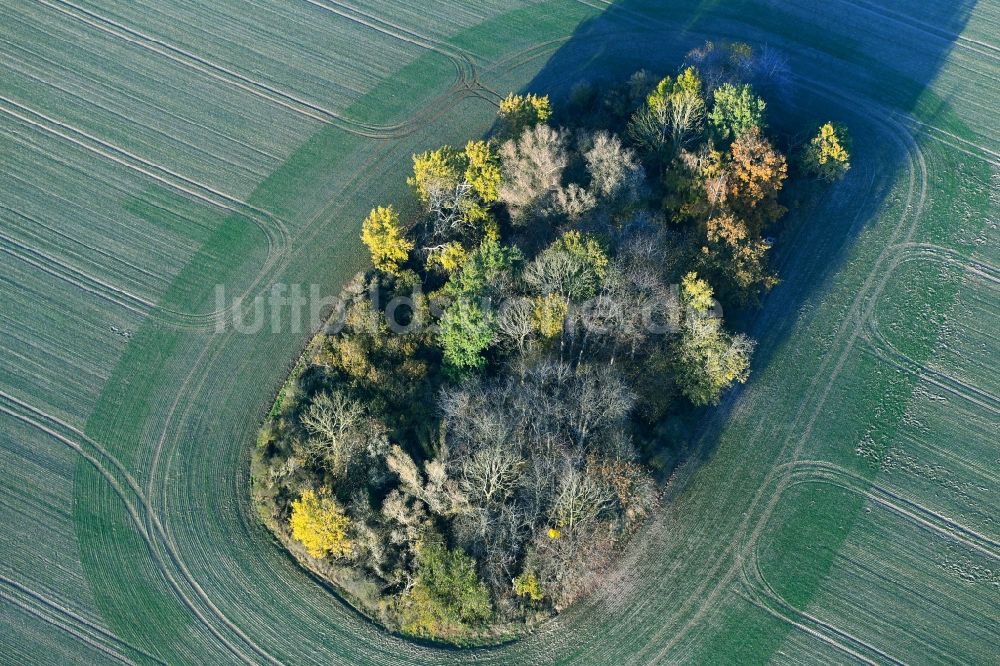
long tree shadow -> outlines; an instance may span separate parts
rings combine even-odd
[[[857,236],[876,221],[900,174],[910,167],[905,142],[890,140],[885,131],[897,127],[890,114],[919,114],[922,108],[938,109],[943,102],[928,104],[928,84],[934,79],[976,3],[966,0],[934,8],[934,15],[906,16],[907,6],[879,7],[851,0],[836,0],[798,9],[765,2],[739,1],[724,4],[712,1],[655,2],[650,0],[617,0],[598,16],[582,23],[523,90],[549,94],[557,108],[567,103],[578,83],[618,83],[642,68],[659,75],[676,73],[686,53],[708,41],[744,41],[756,49],[768,48],[787,62],[789,73],[762,91],[769,104],[768,129],[782,144],[798,140],[827,120],[843,121],[851,128],[855,141],[854,168],[845,181],[828,188],[805,184],[786,188],[784,202],[792,210],[771,232],[778,240],[771,259],[783,282],[763,298],[760,307],[727,312],[727,322],[759,340],[752,367],[755,375],[763,374],[790,333],[802,308],[815,298],[843,264]],[[717,408],[678,417],[667,431],[677,439],[663,442],[671,466],[708,460],[742,388],[733,390]]]

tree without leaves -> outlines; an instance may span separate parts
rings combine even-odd
[[[637,202],[644,184],[645,174],[642,166],[632,151],[624,147],[618,137],[602,131],[595,134],[589,141],[590,147],[582,154],[591,179],[589,190],[597,202],[606,208],[618,211],[628,208]]]
[[[506,500],[515,488],[523,462],[518,452],[505,441],[499,439],[482,445],[461,462],[461,484],[463,489],[473,503],[483,506]]]
[[[731,43],[706,41],[704,45],[689,52],[684,60],[698,69],[704,80],[706,92],[710,94],[726,83],[733,84],[748,80],[754,70],[754,56],[752,48],[748,44],[739,42]]]
[[[424,474],[420,471],[413,459],[397,445],[394,445],[386,457],[387,468],[398,476],[402,489],[406,494],[423,502],[436,516],[449,517],[466,512],[468,508],[468,499],[456,482],[448,477],[445,465],[436,459],[424,462]]]
[[[534,321],[534,305],[530,299],[523,297],[507,298],[501,303],[496,320],[497,330],[502,339],[521,354],[525,353],[535,330]]]
[[[561,532],[568,533],[591,526],[614,502],[613,491],[578,465],[566,462],[561,473],[558,490],[554,500],[551,515],[552,524],[557,525]]]
[[[564,133],[544,125],[538,125],[524,131],[516,140],[510,139],[502,145],[500,151],[503,177],[498,192],[500,200],[507,204],[513,223],[522,225],[526,224],[533,218],[543,213],[555,192],[560,188],[563,174],[569,160]]]
[[[571,337],[571,350],[581,361],[586,358],[593,362],[605,358],[610,365],[614,365],[619,353],[627,353],[632,359],[643,349],[646,343],[659,337],[658,333],[664,333],[676,329],[680,320],[679,305],[673,289],[664,281],[662,273],[663,264],[667,259],[661,251],[649,256],[642,256],[639,244],[632,241],[621,248],[612,263],[597,296],[572,312],[567,327]]]
[[[575,183],[571,183],[565,187],[561,187],[553,192],[550,205],[543,212],[545,217],[561,216],[567,219],[570,223],[577,223],[598,206],[598,199],[592,192]]]
[[[554,538],[546,531],[538,533],[532,543],[527,562],[537,573],[540,584],[556,609],[563,609],[593,589],[603,580],[610,563],[612,551],[612,541],[607,532],[600,529],[601,524],[597,523],[590,529],[578,529],[575,534],[562,535],[557,529],[558,538]]]
[[[622,378],[607,366],[598,366],[593,368],[585,367],[577,369],[566,407],[570,434],[577,447],[582,451],[594,450],[603,438],[598,438],[598,444],[594,442],[594,435],[611,430],[616,426],[623,424],[635,404],[635,395]]]
[[[308,441],[306,447],[307,453],[311,461],[322,465],[338,474],[344,474],[354,455],[366,447],[370,439],[384,438],[384,430],[379,426],[369,421],[361,404],[348,398],[339,391],[321,393],[315,397],[300,419],[303,426],[312,436]]]
[[[636,111],[631,118],[628,127],[628,134],[632,141],[643,150],[653,155],[659,155],[665,152],[669,142],[670,134],[670,124],[669,93],[672,87],[672,81],[670,77],[663,78],[648,96],[645,104]]]

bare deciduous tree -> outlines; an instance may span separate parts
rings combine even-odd
[[[619,138],[601,130],[588,140],[590,147],[582,154],[591,178],[590,191],[596,199],[605,205],[620,208],[627,207],[638,200],[645,178],[645,172],[633,151],[623,146]]]
[[[473,502],[485,505],[506,500],[516,485],[523,463],[520,453],[506,442],[496,441],[480,447],[462,462],[461,467],[462,487]]]
[[[399,477],[402,490],[409,496],[417,499],[424,503],[432,513],[442,516],[452,516],[465,512],[468,507],[468,500],[455,481],[448,477],[445,466],[442,462],[435,460],[425,461],[423,474],[411,457],[397,445],[394,445],[386,459],[387,467]]]
[[[563,216],[571,222],[578,222],[588,213],[596,208],[598,204],[597,198],[589,191],[575,183],[571,183],[567,186],[557,189],[552,196],[552,202],[549,213]]]
[[[317,395],[300,419],[303,426],[311,435],[306,444],[305,449],[311,462],[325,466],[337,473],[344,473],[354,454],[365,447],[370,437],[377,437],[381,434],[380,429],[366,418],[364,408],[357,402],[349,399],[340,392],[335,391],[330,393],[325,392]]]
[[[530,299],[524,297],[508,298],[502,302],[496,320],[497,327],[502,339],[521,354],[524,354],[534,331],[533,322],[533,304]]]
[[[561,471],[558,491],[553,504],[551,516],[552,523],[571,533],[576,529],[589,527],[605,511],[613,505],[614,499],[613,490],[605,486],[578,465],[568,462]]]
[[[517,224],[526,224],[531,218],[545,209],[550,199],[560,188],[564,171],[569,161],[565,134],[546,125],[540,124],[527,130],[516,140],[509,140],[501,146],[500,153],[503,170],[503,179],[499,189],[499,198],[508,205],[512,219]]]

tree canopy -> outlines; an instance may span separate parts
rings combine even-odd
[[[552,115],[552,108],[548,96],[541,96],[530,93],[523,95],[517,95],[512,93],[500,102],[499,111],[499,117],[501,125],[500,136],[505,137],[515,137],[523,133],[525,129],[529,129],[539,124],[548,122]]]
[[[804,150],[803,161],[805,169],[813,175],[826,181],[831,182],[842,178],[850,168],[850,162],[848,150],[850,139],[846,129],[841,126],[828,122],[820,126],[818,133]]]
[[[316,335],[262,431],[254,469],[254,489],[261,515],[294,552],[330,578],[371,615],[408,634],[447,640],[494,636],[560,611],[595,587],[613,565],[622,545],[658,507],[657,473],[667,476],[683,449],[668,423],[697,419],[749,376],[755,343],[722,318],[722,306],[749,309],[779,278],[769,259],[772,234],[780,236],[786,183],[801,173],[828,181],[849,169],[847,131],[828,122],[791,165],[776,147],[796,141],[769,132],[764,120],[765,102],[755,86],[780,63],[744,44],[705,44],[672,76],[640,71],[623,83],[576,87],[565,126],[555,126],[548,97],[511,94],[501,102],[495,134],[466,142],[464,148],[433,147],[413,156],[406,220],[391,206],[374,208],[361,226],[374,266],[344,288],[341,318]]]
[[[336,501],[329,496],[319,496],[312,490],[305,490],[299,499],[292,502],[292,511],[290,521],[292,536],[301,543],[312,557],[321,558],[329,555],[335,557],[348,557],[352,552],[352,544],[346,535],[350,521]]]
[[[764,125],[764,113],[767,105],[763,99],[754,94],[752,87],[747,83],[736,85],[726,82],[714,91],[714,100],[711,110],[708,114],[708,121],[714,139],[720,143],[738,139],[754,128],[762,129]]]
[[[377,269],[389,274],[398,273],[399,265],[406,260],[414,244],[404,233],[400,226],[398,215],[391,205],[387,207],[377,207],[373,209],[362,225],[362,240],[368,248],[371,254],[373,263]]]

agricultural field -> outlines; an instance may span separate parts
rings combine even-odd
[[[1000,173],[1000,3],[985,1],[828,0],[823,2],[598,0],[371,2],[355,0],[242,1],[0,0],[0,394],[0,663],[335,663],[760,663],[995,663],[1000,642],[1000,346]],[[249,494],[249,460],[258,428],[312,331],[285,325],[246,335],[232,327],[236,297],[267,296],[274,283],[315,285],[332,295],[369,260],[357,236],[370,207],[402,198],[410,154],[488,131],[501,96],[514,89],[550,93],[557,104],[579,80],[622,79],[640,67],[667,72],[705,39],[744,40],[787,56],[793,78],[780,103],[783,121],[807,127],[839,119],[854,133],[853,167],[845,180],[789,213],[773,250],[782,281],[740,325],[759,341],[751,380],[696,426],[673,429],[685,461],[670,478],[660,514],[599,591],[516,643],[465,653],[411,642],[378,629],[296,564],[258,521]]]

